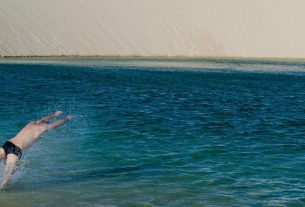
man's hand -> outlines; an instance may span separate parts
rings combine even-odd
[[[40,136],[40,135],[46,131],[50,130],[50,129],[58,127],[62,125],[68,121],[72,120],[74,118],[70,115],[68,116],[64,119],[56,121],[57,122],[49,123],[49,122],[51,119],[59,116],[62,115],[63,112],[62,111],[58,111],[37,121],[31,122],[23,129],[25,129],[33,132],[35,138]]]

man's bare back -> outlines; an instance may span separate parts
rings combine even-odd
[[[48,122],[53,118],[60,116],[62,114],[61,110],[56,112],[39,120],[31,122],[26,125],[16,136],[6,142],[0,149],[0,158],[6,158],[4,174],[0,184],[0,189],[6,186],[10,181],[13,175],[16,170],[17,166],[22,154],[22,151],[33,145],[38,138],[45,132],[51,129],[62,125],[73,118],[72,116],[68,116],[64,119],[51,123]]]

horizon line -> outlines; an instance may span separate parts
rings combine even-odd
[[[206,56],[194,55],[196,56],[188,55],[135,55],[24,55],[8,56],[0,55],[0,60],[11,59],[37,58],[39,59],[46,58],[123,58],[135,58],[144,59],[148,58],[153,59],[173,59],[177,58],[186,59],[195,59],[216,60],[242,60],[247,61],[247,60],[251,61],[255,60],[272,61],[278,61],[305,62],[305,57],[270,57],[262,57],[240,56]]]

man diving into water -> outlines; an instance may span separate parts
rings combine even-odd
[[[55,112],[55,113],[45,117],[40,120],[31,122],[26,125],[16,136],[4,143],[4,144],[0,150],[0,158],[6,158],[3,177],[0,185],[0,189],[5,187],[11,180],[13,175],[17,168],[17,166],[22,156],[22,151],[28,148],[33,145],[36,140],[45,132],[49,130],[60,126],[69,121],[74,117],[68,116],[64,119],[51,123],[48,122],[53,118],[60,116],[63,113],[60,111]]]

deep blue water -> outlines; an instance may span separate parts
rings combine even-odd
[[[305,64],[301,63],[246,61],[178,60],[94,59],[56,59],[43,62],[35,60],[24,61],[14,60],[0,62],[0,141],[3,142],[13,136],[29,121],[37,119],[56,110],[61,110],[76,117],[72,122],[43,136],[39,142],[26,152],[13,183],[10,187],[0,193],[0,206],[178,206],[236,207],[243,206],[305,206]]]

